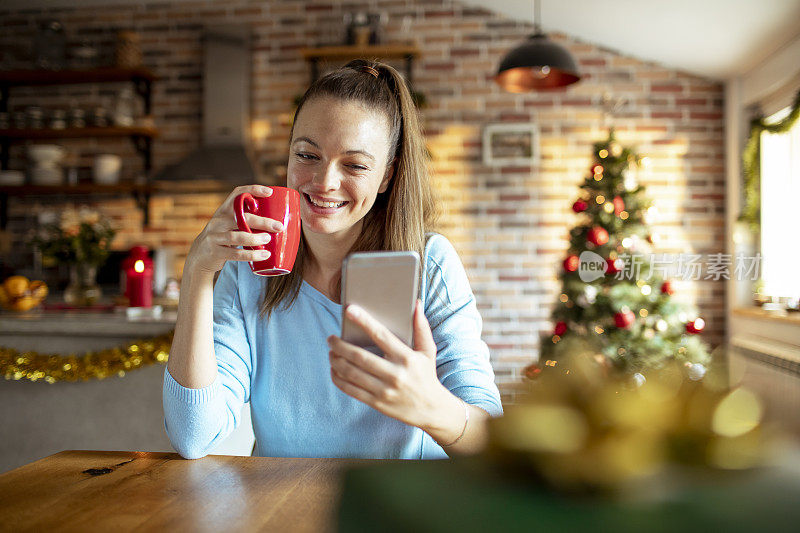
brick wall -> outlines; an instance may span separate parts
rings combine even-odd
[[[141,34],[145,62],[158,76],[153,98],[154,119],[162,132],[153,149],[156,169],[179,159],[198,144],[201,92],[201,30],[204,23],[239,22],[252,26],[252,114],[258,163],[266,183],[277,183],[285,152],[292,101],[308,84],[309,72],[297,49],[342,39],[342,13],[361,7],[388,15],[384,38],[388,43],[414,37],[423,53],[414,66],[414,85],[428,97],[424,119],[437,190],[446,210],[440,230],[454,243],[466,267],[484,320],[483,337],[491,348],[498,382],[507,400],[522,366],[536,357],[539,332],[551,329],[547,319],[560,287],[555,279],[567,242],[567,232],[577,221],[569,208],[590,163],[592,143],[605,137],[609,123],[615,126],[621,143],[634,145],[651,163],[639,176],[660,211],[654,222],[658,253],[710,253],[722,251],[724,230],[723,90],[720,84],[559,34],[550,35],[575,54],[583,74],[581,82],[563,91],[514,96],[501,90],[490,80],[502,55],[532,32],[532,26],[452,1],[379,0],[349,3],[232,0],[83,9],[0,11],[0,46],[7,47],[30,41],[38,20],[54,16],[64,23],[71,42],[85,38],[97,43],[111,43],[116,28],[134,29]],[[132,199],[91,199],[123,227],[114,247],[124,249],[136,242],[176,248],[178,273],[188,247],[224,196],[216,195],[161,196],[153,200],[151,227],[143,229]],[[539,126],[541,158],[536,166],[493,167],[482,164],[481,133],[486,124],[534,121]],[[698,306],[708,323],[706,339],[719,344],[724,330],[724,287],[720,281],[678,282],[678,297]],[[113,96],[113,86],[75,86],[12,90],[12,105],[77,100],[83,105]],[[80,151],[85,159],[105,150],[124,154],[128,179],[142,171],[129,141],[73,140],[62,144]],[[43,202],[10,200],[12,235],[22,234]],[[609,120],[602,107],[603,94],[629,102]]]

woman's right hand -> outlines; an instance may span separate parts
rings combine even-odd
[[[258,246],[268,243],[272,236],[268,233],[255,234],[239,230],[234,216],[233,205],[234,200],[238,195],[248,192],[255,196],[269,197],[272,193],[271,187],[258,185],[237,186],[215,212],[210,220],[193,242],[185,262],[184,270],[212,275],[222,269],[226,261],[257,261],[269,258],[269,252],[265,250],[256,250],[240,249],[236,246]],[[284,229],[282,222],[250,213],[245,213],[245,218],[250,228],[256,230],[264,230],[274,234]]]

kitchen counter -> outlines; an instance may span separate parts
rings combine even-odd
[[[4,432],[0,445],[0,473],[64,449],[132,450],[173,451],[165,432],[162,405],[163,364],[153,364],[128,372],[124,375],[86,381],[46,383],[42,380],[37,381],[0,379],[0,425]],[[174,330],[177,315],[176,311],[163,311],[161,316],[129,318],[124,309],[111,312],[51,310],[14,314],[0,313],[0,347],[49,355],[82,355],[89,352],[124,346],[134,340],[154,338]],[[249,404],[244,405],[241,424],[212,452],[221,455],[250,455],[254,441]]]

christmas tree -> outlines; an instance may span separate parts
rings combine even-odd
[[[559,276],[562,286],[561,294],[552,314],[553,332],[542,337],[539,362],[525,368],[525,376],[534,379],[545,366],[555,366],[560,357],[575,351],[577,346],[591,350],[605,367],[631,376],[634,381],[641,385],[648,370],[658,369],[671,362],[679,362],[690,379],[702,379],[710,357],[707,347],[697,334],[705,327],[702,318],[694,318],[672,298],[673,286],[669,280],[664,278],[642,252],[649,248],[652,237],[644,216],[650,205],[643,186],[637,184],[631,171],[640,165],[642,159],[629,148],[621,146],[611,129],[607,140],[594,144],[594,159],[589,175],[581,186],[581,194],[571,207],[582,221],[570,231],[570,245]]]

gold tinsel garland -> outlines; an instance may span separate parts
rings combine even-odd
[[[113,375],[124,376],[126,372],[156,363],[165,363],[168,358],[174,331],[149,339],[137,340],[124,346],[92,352],[87,352],[83,355],[72,354],[65,356],[54,354],[41,354],[34,351],[20,351],[10,348],[0,347],[0,373],[4,375],[6,380],[16,380],[27,379],[31,381],[43,380],[49,383],[60,381],[87,381],[91,379],[104,379]]]

